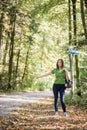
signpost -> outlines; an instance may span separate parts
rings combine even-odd
[[[75,89],[74,84],[74,56],[79,54],[79,51],[78,51],[76,46],[69,46],[68,48],[68,52],[70,55],[71,65],[70,63],[71,72],[71,76],[72,84],[72,88],[71,93],[74,94],[74,87]]]
[[[70,54],[78,55],[79,53],[79,52],[76,47],[77,46],[69,46],[68,51],[69,51],[69,55]]]

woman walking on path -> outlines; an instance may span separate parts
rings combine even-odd
[[[66,106],[64,102],[65,88],[65,82],[66,84],[65,78],[68,82],[69,79],[68,74],[65,70],[64,67],[64,63],[62,59],[58,59],[56,64],[56,68],[55,68],[50,72],[41,76],[38,76],[37,79],[40,78],[54,74],[55,74],[55,80],[53,86],[54,101],[55,114],[57,115],[58,113],[58,93],[60,93],[60,99],[62,107],[64,114],[64,116],[67,116],[66,110]]]

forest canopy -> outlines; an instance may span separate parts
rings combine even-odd
[[[38,90],[51,89],[52,84],[53,82],[52,77],[45,78],[38,81],[35,80],[36,75],[38,75],[42,73],[51,71],[56,65],[57,58],[63,58],[65,63],[65,67],[71,74],[71,69],[73,69],[73,74],[75,88],[79,90],[78,92],[79,94],[83,93],[87,86],[87,70],[87,33],[87,1],[85,0],[29,0],[1,0],[0,3],[0,59],[0,91],[11,89],[14,90],[18,90],[26,88],[26,87],[31,90],[38,89]],[[71,55],[68,54],[68,47],[71,45],[75,45],[79,51],[79,55],[73,55],[73,68],[71,64]]]

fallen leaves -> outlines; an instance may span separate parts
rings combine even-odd
[[[56,115],[54,114],[53,99],[43,99],[45,100],[40,100],[40,102],[35,103],[22,106],[16,110],[12,111],[12,115],[8,118],[4,118],[0,117],[0,124],[1,128],[0,130],[87,130],[87,122],[86,109],[79,108],[75,106],[67,106],[68,113],[69,115],[68,117],[64,117],[63,114],[61,107],[60,105],[59,110],[59,115]]]

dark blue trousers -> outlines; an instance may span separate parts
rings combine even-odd
[[[53,84],[53,88],[54,98],[54,104],[55,112],[59,111],[58,110],[58,93],[60,93],[60,99],[63,111],[64,112],[66,112],[66,107],[64,101],[65,89],[65,85],[63,84]]]

